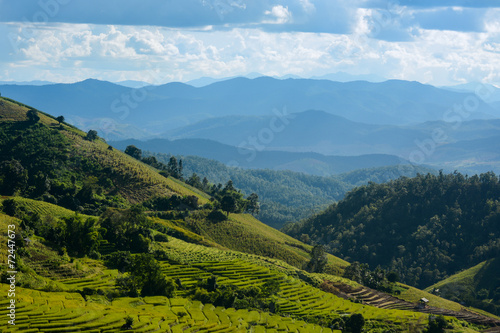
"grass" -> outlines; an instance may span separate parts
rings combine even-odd
[[[209,202],[207,195],[177,180],[170,177],[166,178],[158,173],[157,170],[147,165],[116,149],[108,150],[109,145],[102,141],[98,140],[92,142],[84,139],[83,133],[64,132],[70,139],[73,144],[73,154],[77,154],[98,164],[104,169],[111,168],[114,172],[113,182],[118,193],[127,199],[132,203],[138,203],[156,196],[169,196],[176,193],[182,196],[187,196],[192,195],[197,196],[200,204],[204,204]]]
[[[490,259],[468,269],[453,275],[425,289],[426,291],[431,292],[434,288],[441,289],[448,285],[460,285],[473,290],[477,289],[478,284],[482,287],[488,287],[488,284],[494,284],[500,274],[498,267],[500,260],[496,259]],[[483,280],[490,280],[488,281],[481,281]]]
[[[251,215],[247,214],[230,214],[229,219],[225,221],[214,223],[205,220],[200,222],[197,231],[206,238],[229,249],[247,253],[255,254],[284,261],[291,265],[301,268],[310,258],[309,254],[311,247],[275,229],[264,224]],[[332,270],[340,274],[349,263],[339,258],[329,255],[328,258]]]
[[[8,252],[7,253],[8,248],[7,247],[9,238],[8,237],[8,230],[10,229],[18,232],[19,226],[20,221],[17,219],[4,214],[0,212],[0,241],[2,245],[0,248],[3,250],[0,253],[0,267],[2,267],[2,271],[7,268]],[[10,225],[14,225],[15,227],[14,229],[7,227]]]
[[[45,332],[96,331],[100,332],[107,331],[111,332],[120,331],[126,317],[131,316],[134,320],[131,332],[146,332],[160,329],[165,332],[193,332],[197,331],[214,332],[234,331],[249,332],[264,332],[275,327],[281,328],[283,332],[296,332],[301,328],[309,332],[331,332],[331,330],[322,328],[305,322],[256,311],[226,309],[181,298],[147,297],[141,300],[134,298],[119,298],[107,305],[86,302],[84,298],[77,293],[57,292],[46,293],[24,288],[17,288],[16,311],[16,326],[8,330],[27,332],[36,331]],[[0,315],[4,316],[8,310],[3,306],[8,303],[1,301]],[[8,329],[8,324],[5,320],[0,323],[1,331]],[[0,292],[6,293],[8,288],[6,284],[0,284]]]
[[[426,321],[427,315],[410,311],[386,310],[351,302],[322,291],[297,278],[297,268],[277,260],[271,263],[268,258],[231,251],[225,251],[185,242],[171,238],[170,242],[162,244],[166,250],[177,253],[176,264],[164,262],[162,264],[165,273],[173,279],[179,279],[184,287],[194,286],[199,280],[211,276],[217,276],[219,285],[233,285],[243,288],[251,286],[260,286],[270,280],[277,280],[280,286],[279,301],[281,312],[296,319],[318,316],[334,317],[342,313],[349,314],[358,312],[363,314],[367,320],[378,321],[399,321],[405,323],[417,323]],[[317,275],[318,281],[322,278],[333,278],[326,274]]]
[[[35,213],[37,213],[41,216],[49,215],[55,218],[68,217],[74,216],[75,212],[57,205],[46,202],[20,197],[0,197],[0,203],[7,199],[14,199],[21,209]],[[86,219],[91,216],[81,214],[82,217]]]
[[[407,285],[399,284],[406,290],[400,293],[402,294],[397,295],[398,298],[414,303],[418,303],[421,298],[427,298],[429,301],[429,305],[440,308],[447,309],[455,311],[459,311],[464,307],[459,304],[445,299],[437,296],[430,293]]]

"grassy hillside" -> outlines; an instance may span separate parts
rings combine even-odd
[[[0,98],[0,129],[1,137],[0,154],[3,170],[14,178],[9,186],[5,185],[1,193],[9,195],[18,193],[26,197],[39,198],[76,210],[94,213],[103,205],[121,207],[140,202],[155,196],[168,196],[173,194],[197,196],[202,204],[208,202],[207,196],[187,186],[181,185],[173,179],[163,177],[154,169],[112,148],[100,139],[87,140],[85,133],[65,124],[60,124],[52,117],[38,111],[39,122],[29,121],[26,115],[31,108],[6,99]]]
[[[458,302],[486,310],[495,314],[500,315],[500,258],[495,258],[482,262],[475,266],[451,276],[427,288],[426,291],[435,293],[445,298]]]

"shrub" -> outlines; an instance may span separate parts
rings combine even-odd
[[[168,236],[162,233],[159,233],[154,236],[154,241],[159,242],[168,242]]]
[[[209,220],[212,222],[221,222],[226,220],[229,218],[220,210],[212,210],[207,216],[208,220]]]

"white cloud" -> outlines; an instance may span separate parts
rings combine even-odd
[[[193,31],[155,27],[113,26],[59,24],[48,25],[33,31],[32,36],[22,33],[26,26],[11,26],[20,38],[18,52],[12,52],[7,61],[0,62],[0,80],[21,80],[44,79],[64,82],[81,80],[90,77],[114,81],[129,79],[142,80],[157,84],[173,80],[189,80],[203,76],[224,77],[256,72],[271,75],[297,74],[306,77],[340,71],[356,74],[376,74],[383,77],[413,80],[439,85],[468,81],[483,81],[500,85],[500,46],[499,34],[495,32],[475,33],[418,29],[409,41],[385,41],[370,37],[367,27],[363,21],[373,16],[373,10],[360,10],[358,14],[360,20],[353,34],[341,34],[294,32],[271,33],[258,29],[241,28],[224,31]]]
[[[309,14],[315,11],[316,9],[315,5],[309,0],[299,0],[299,2],[305,12]]]
[[[271,10],[267,10],[265,11],[265,15],[272,16],[274,20],[270,21],[265,21],[265,23],[272,23],[281,24],[290,22],[292,18],[292,14],[288,9],[288,7],[285,7],[281,5],[275,5],[277,6],[273,6]]]
[[[500,13],[500,9],[489,9],[486,13],[484,21],[484,28],[486,32],[497,35],[497,38],[500,33],[500,19],[499,21]]]

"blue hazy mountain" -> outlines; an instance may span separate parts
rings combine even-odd
[[[214,83],[198,88],[182,83],[172,83],[135,89],[107,82],[89,79],[81,82],[70,84],[55,84],[39,86],[23,85],[0,85],[0,92],[4,96],[22,100],[27,104],[52,114],[63,115],[69,120],[79,119],[81,123],[99,123],[104,119],[104,124],[97,129],[103,136],[112,139],[129,137],[134,131],[113,131],[119,123],[136,127],[150,135],[156,134],[191,124],[208,118],[237,115],[252,116],[268,116],[285,110],[289,113],[300,112],[311,109],[320,110],[357,122],[376,124],[402,125],[441,120],[456,105],[462,105],[474,96],[469,92],[456,92],[414,82],[393,80],[377,83],[358,81],[344,83],[327,80],[297,79],[276,79],[268,77],[260,77],[255,79],[237,78]],[[468,119],[484,119],[497,118],[499,111],[486,103],[478,101]]]
[[[205,139],[182,139],[178,140],[158,139],[143,141],[130,139],[121,141],[111,141],[110,144],[117,149],[123,150],[129,145],[134,145],[140,149],[153,152],[187,156],[192,155],[216,160],[230,166],[238,166],[244,168],[253,168],[279,170],[288,170],[322,176],[338,174],[366,168],[380,167],[410,164],[394,155],[380,154],[369,154],[358,156],[328,156],[317,153],[305,152],[301,153],[281,151],[258,151],[236,147]]]
[[[342,117],[319,111],[311,110],[290,115],[285,119],[286,123],[280,122],[276,116],[231,116],[209,119],[175,130],[165,133],[164,137],[174,140],[193,138],[205,139],[239,147],[238,151],[241,156],[249,157],[260,154],[270,150],[294,152],[314,152],[327,155],[351,155],[384,154],[399,157],[417,164],[427,164],[453,171],[457,169],[467,172],[479,172],[493,170],[500,171],[500,119],[463,121],[457,118],[453,121],[435,121],[412,125],[379,125],[354,122]],[[294,161],[292,170],[297,170],[298,161]]]

